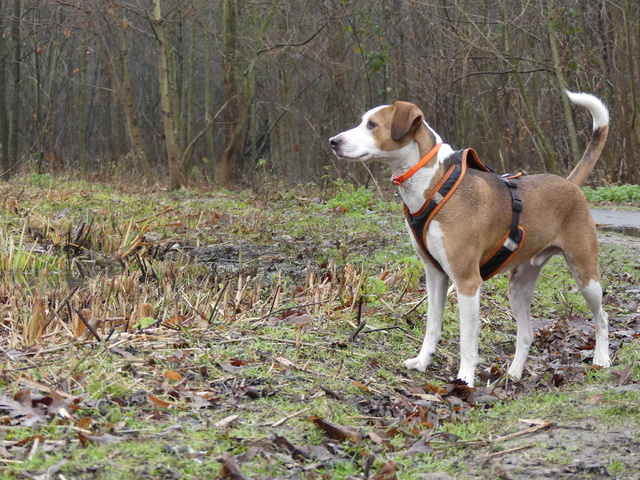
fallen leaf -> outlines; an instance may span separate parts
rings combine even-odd
[[[147,397],[150,402],[155,406],[163,408],[167,408],[171,406],[171,403],[163,400],[159,398],[152,394],[148,394]]]
[[[229,363],[225,362],[221,362],[220,364],[220,368],[224,371],[228,373],[238,373],[244,370],[243,368],[238,366],[234,366]]]
[[[453,443],[457,442],[459,440],[459,436],[456,435],[448,432],[443,432],[439,434],[439,436],[443,441]]]
[[[429,453],[433,451],[433,447],[430,446],[424,439],[420,439],[420,440],[416,442],[408,449],[404,451],[398,452],[397,455],[405,456],[410,455],[418,454]]]
[[[277,435],[273,441],[274,444],[282,448],[295,459],[300,460],[310,460],[310,454],[297,447],[292,444],[284,437]]]
[[[64,458],[59,461],[48,467],[41,473],[30,477],[36,480],[42,480],[54,478],[55,474],[59,472],[64,465],[70,460]],[[62,475],[59,476],[62,477]]]
[[[366,385],[361,382],[356,380],[352,382],[354,386],[355,386],[361,390],[365,391],[366,392],[370,392],[370,390]]]
[[[247,479],[240,469],[240,468],[236,461],[234,456],[228,452],[224,452],[222,456],[222,467],[219,474],[220,478],[224,479],[237,480],[243,480]]]
[[[313,422],[316,427],[321,428],[330,437],[334,439],[343,441],[348,440],[356,444],[360,439],[360,434],[352,429],[328,422],[316,415],[312,415],[308,419]]]
[[[283,366],[287,368],[290,368],[297,369],[296,365],[291,361],[284,357],[276,357],[274,360],[281,364]]]
[[[177,382],[182,380],[183,379],[182,375],[177,372],[172,370],[169,370],[164,373],[164,378]]]
[[[45,438],[44,436],[40,435],[33,435],[35,436],[30,436],[19,441],[16,445],[22,446],[26,445],[30,443],[34,440],[38,440],[40,443],[44,443],[46,439]]]
[[[256,447],[252,447],[243,453],[236,456],[236,460],[240,461],[241,462],[248,462],[252,460],[259,452],[260,454],[260,449]]]
[[[395,472],[397,467],[393,461],[389,460],[382,467],[379,473],[376,474],[371,477],[372,480],[394,480],[397,478]]]
[[[93,421],[94,420],[89,417],[82,417],[76,424],[77,427],[82,429],[85,430],[89,429],[93,422]]]
[[[630,381],[633,374],[633,365],[630,365],[623,370],[611,370],[610,372],[613,379],[621,386],[627,385]]]
[[[42,412],[33,408],[29,405],[25,405],[22,401],[17,401],[5,395],[0,395],[0,411],[4,411],[8,413],[9,417],[19,420],[21,425],[29,427],[37,423],[40,423],[44,421],[44,417]]]
[[[337,400],[341,400],[342,399],[340,395],[331,389],[322,385],[319,385],[319,388],[323,390],[327,396],[328,396]]]
[[[123,438],[118,437],[114,435],[107,433],[97,436],[87,435],[83,436],[88,440],[100,444],[106,445],[117,444],[123,441]]]
[[[371,440],[375,443],[379,444],[383,442],[384,440],[382,436],[374,432],[369,432],[368,435]]]

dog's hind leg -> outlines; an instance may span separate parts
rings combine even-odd
[[[523,264],[517,267],[509,272],[509,300],[513,314],[517,324],[517,333],[516,346],[514,358],[509,368],[508,374],[515,379],[520,379],[523,371],[525,362],[529,353],[533,338],[533,331],[531,323],[531,305],[535,284],[543,265],[547,262],[550,256],[536,257],[534,262]]]
[[[595,325],[595,340],[596,340],[593,363],[603,367],[610,367],[608,317],[602,306],[602,289],[597,261],[598,253],[597,237],[594,224],[591,235],[585,236],[583,242],[576,244],[571,243],[563,252],[567,262],[589,309],[592,313]]]
[[[424,340],[420,351],[417,357],[406,360],[403,365],[407,368],[424,371],[430,363],[442,334],[442,322],[446,300],[448,282],[448,278],[446,274],[438,270],[427,262],[425,266],[427,281],[426,285],[427,289],[428,301],[427,322]]]
[[[608,368],[611,365],[609,353],[609,345],[608,316],[602,305],[602,288],[600,282],[598,267],[596,262],[597,256],[584,255],[582,251],[574,255],[565,252],[565,257],[570,267],[575,280],[578,285],[588,307],[592,313],[595,325],[595,339],[596,341],[594,353],[593,364]]]
[[[585,286],[581,288],[581,292],[587,304],[593,315],[596,329],[596,342],[593,361],[594,365],[598,365],[604,367],[608,367],[611,365],[609,353],[608,324],[608,316],[604,310],[602,304],[602,289],[599,281],[593,280]]]

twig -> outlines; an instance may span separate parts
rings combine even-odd
[[[58,314],[62,308],[66,307],[69,300],[76,292],[80,287],[76,285],[68,294],[63,301],[59,304],[57,309],[49,314],[48,318],[46,320],[43,330],[44,331]]]
[[[239,416],[237,415],[231,415],[214,423],[213,426],[216,428],[221,428],[231,423],[239,418]]]
[[[102,339],[101,338],[92,325],[85,319],[80,310],[76,309],[74,309],[76,313],[87,328],[92,334],[96,339],[98,342],[102,343]],[[68,303],[68,298],[67,301]]]
[[[366,320],[364,321],[359,323],[359,324],[355,330],[351,333],[349,338],[349,342],[352,343],[354,342],[358,334],[363,330],[366,325]]]
[[[27,458],[28,461],[32,461],[36,454],[40,444],[40,440],[37,436],[33,442],[31,450]]]
[[[390,330],[394,330],[396,329],[401,331],[409,338],[416,341],[421,341],[421,339],[415,337],[410,334],[407,330],[402,327],[398,326],[389,326],[391,327],[387,327],[371,329],[365,331],[362,333],[367,334],[377,332]]]
[[[413,306],[410,310],[403,314],[403,317],[405,317],[409,315],[422,305],[427,299],[428,298],[428,294],[425,294],[421,300]]]
[[[273,300],[268,312],[265,316],[260,319],[269,317],[272,313],[274,307],[279,295],[281,287],[278,283],[274,292],[273,296]]]
[[[537,432],[537,431],[545,429],[553,425],[553,422],[548,421],[532,420],[526,420],[527,423],[538,423],[534,426],[524,430],[496,438],[491,442],[494,444],[503,442],[522,436]]]
[[[188,298],[183,291],[179,291],[183,299],[187,305],[194,312],[204,320],[208,322],[208,317],[206,316],[194,307],[190,302]]]
[[[277,427],[283,424],[287,421],[298,416],[303,414],[311,410],[313,408],[309,407],[299,411],[286,416],[277,421],[270,425],[273,427]]]
[[[166,208],[160,212],[158,212],[147,217],[136,221],[135,223],[138,224],[146,222],[152,219],[163,215],[174,210],[174,208]]]
[[[360,296],[358,304],[357,319],[357,327],[352,333],[349,338],[350,343],[354,342],[357,336],[362,330],[366,325],[366,320],[363,322],[361,318],[363,301],[364,296]]]
[[[260,317],[250,320],[254,323],[256,323],[269,317],[269,316],[291,310],[300,309],[308,307],[322,304],[322,302],[316,302],[300,305],[289,307],[284,307],[274,311],[269,310],[269,313]],[[277,289],[276,292],[277,294]]]
[[[527,444],[517,447],[497,452],[487,455],[481,459],[485,461],[488,460],[498,457],[506,455],[519,451],[533,447],[535,444],[530,443],[532,444]]]
[[[217,312],[219,305],[228,286],[231,280],[229,279],[223,286],[219,293],[218,297],[209,317],[207,319],[207,323],[208,325],[206,329],[204,329],[202,333],[198,339],[199,342],[206,335],[210,328]]]

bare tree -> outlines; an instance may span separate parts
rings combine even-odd
[[[610,106],[615,124],[600,169],[602,182],[639,182],[640,142],[640,12],[634,0],[581,1],[577,0],[455,0],[439,3],[425,0],[353,1],[241,2],[237,0],[141,0],[50,2],[28,2],[0,0],[0,166],[5,171],[18,163],[53,172],[69,168],[91,171],[109,168],[122,173],[143,170],[145,177],[168,177],[169,188],[179,188],[189,180],[214,180],[223,185],[252,181],[268,172],[291,182],[329,180],[340,175],[364,182],[369,174],[354,164],[337,163],[326,147],[326,137],[350,124],[367,108],[402,98],[419,104],[431,124],[455,147],[474,146],[488,163],[504,170],[567,172],[573,165],[584,141],[582,114],[565,102],[563,88],[596,92]]]
[[[170,73],[168,69],[167,48],[167,42],[163,23],[162,6],[161,0],[154,0],[153,20],[154,30],[157,42],[158,64],[158,74],[160,85],[161,102],[166,150],[166,154],[168,159],[169,173],[168,185],[170,189],[177,189],[183,187],[185,183],[180,167],[180,159],[177,148],[173,119],[174,117],[169,86],[169,79]]]

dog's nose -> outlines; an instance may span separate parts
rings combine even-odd
[[[331,148],[335,150],[340,144],[342,140],[341,139],[339,136],[335,136],[331,138],[330,137],[330,142]]]

